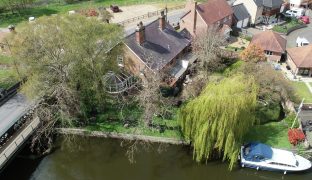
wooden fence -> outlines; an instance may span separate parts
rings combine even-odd
[[[179,9],[183,9],[185,6],[186,5],[179,5],[181,6],[169,7],[171,8],[166,8],[151,12],[149,12],[146,14],[131,18],[125,20],[118,23],[119,24],[124,26],[124,25],[134,22],[144,19],[151,18],[149,17],[154,17],[160,15],[162,11],[166,11],[164,12],[167,13],[170,11]]]

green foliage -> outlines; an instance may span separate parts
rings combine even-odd
[[[302,24],[299,20],[295,18],[291,18],[291,19],[287,21],[287,23],[282,25],[278,25],[274,26],[272,30],[278,32],[283,33],[287,33],[287,32],[289,29]]]
[[[278,121],[280,117],[281,109],[282,111],[280,104],[276,103],[262,104],[264,103],[258,103],[256,110],[256,116],[257,122],[259,122],[261,124],[268,123],[266,122]]]
[[[28,79],[23,89],[26,94],[31,97],[36,96],[41,96],[56,97],[61,108],[73,106],[71,110],[61,111],[67,114],[77,113],[74,105],[80,106],[82,111],[88,113],[104,108],[106,100],[106,95],[104,86],[103,77],[107,71],[112,69],[118,63],[114,63],[115,59],[110,57],[107,52],[119,42],[122,37],[122,29],[116,25],[101,23],[94,18],[88,18],[79,15],[71,16],[61,16],[45,17],[39,18],[31,24],[27,23],[17,27],[17,32],[12,41],[13,46],[12,51],[20,63],[21,71]]]
[[[292,113],[288,115],[287,116],[284,120],[285,123],[287,123],[288,128],[292,128],[291,127],[295,119],[296,115],[293,113]],[[295,124],[293,128],[299,128],[299,124],[298,119],[296,119]]]
[[[18,82],[18,77],[13,64],[13,58],[8,56],[0,55],[0,88],[5,88],[5,89],[10,87],[16,83]]]
[[[256,98],[258,89],[254,79],[251,77],[240,74],[224,79],[219,83],[209,83],[200,96],[191,101],[181,108],[179,112],[178,117],[183,132],[186,138],[192,141],[194,145],[194,157],[196,161],[208,160],[212,155],[216,151],[223,154],[223,160],[230,160],[230,169],[232,169],[236,162],[239,152],[239,148],[244,136],[255,121],[254,112],[256,105]]]

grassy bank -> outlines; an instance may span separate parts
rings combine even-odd
[[[121,6],[125,6],[139,4],[149,4],[153,3],[157,7],[161,8],[161,4],[167,4],[169,8],[172,6],[184,4],[186,2],[183,0],[151,0],[153,1],[147,0],[100,0],[96,1],[84,1],[71,4],[68,4],[63,1],[56,1],[48,4],[30,8],[20,10],[20,13],[14,13],[8,12],[0,14],[1,24],[0,22],[0,27],[6,27],[12,24],[17,24],[23,21],[27,21],[29,17],[33,16],[37,18],[43,16],[47,16],[53,14],[62,14],[67,13],[71,10],[76,10],[88,8],[106,7],[107,9],[112,4]]]
[[[13,66],[13,60],[12,58],[8,56],[0,55],[0,88],[4,88],[5,89],[10,87],[15,84],[18,80],[17,79],[15,70]]]
[[[305,83],[301,82],[292,82],[292,84],[296,92],[296,93],[300,99],[303,99],[304,98],[306,103],[312,103],[312,95]]]
[[[91,122],[88,126],[84,127],[88,130],[93,131],[112,132],[128,134],[144,135],[148,136],[163,137],[171,138],[182,139],[182,135],[176,117],[176,113],[177,109],[170,109],[170,115],[165,118],[157,117],[155,116],[151,125],[148,128],[141,119],[142,111],[134,104],[127,107],[122,111],[113,107],[112,107],[107,111],[97,116],[94,122]]]

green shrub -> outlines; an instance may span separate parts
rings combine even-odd
[[[261,103],[258,103],[258,105],[256,109],[256,117],[257,121],[261,124],[264,124],[270,122],[275,122],[280,120],[281,106],[277,103],[272,103],[265,105]]]

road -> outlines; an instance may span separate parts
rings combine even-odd
[[[298,36],[306,38],[310,43],[311,45],[312,41],[312,23],[308,24],[308,27],[296,30],[288,35],[287,38],[287,48],[297,47],[296,46],[296,40]],[[310,16],[310,21],[312,20],[311,17],[312,19],[312,14],[311,10],[309,11],[307,11],[309,16]]]
[[[8,101],[3,105],[0,108],[0,136],[2,136],[16,121],[18,119],[23,115],[25,114],[25,113],[31,105],[31,103],[30,102],[26,100],[25,96],[21,95],[22,94],[17,94]]]
[[[167,18],[170,24],[177,24],[182,16],[185,14],[184,9],[179,9],[181,10],[176,10],[168,13]],[[134,22],[134,23],[129,24],[125,26],[125,35],[128,36],[128,35],[133,33],[134,32],[138,22]],[[143,20],[142,21],[145,25],[150,23],[159,18],[157,17],[159,16],[155,16],[155,17]]]

